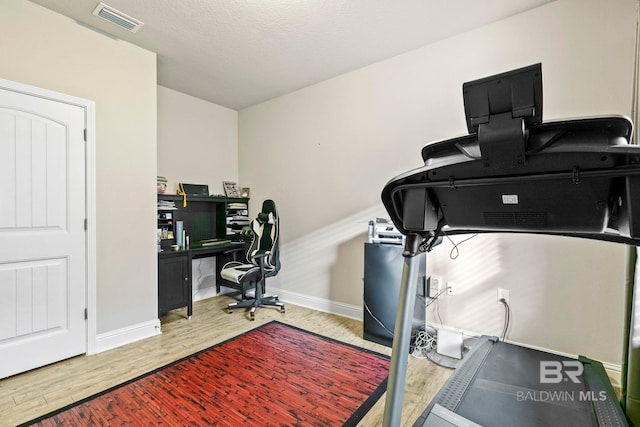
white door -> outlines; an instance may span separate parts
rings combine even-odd
[[[86,299],[85,166],[85,108],[0,88],[0,379],[4,377],[87,352],[87,338],[85,314]]]

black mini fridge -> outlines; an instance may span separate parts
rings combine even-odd
[[[365,243],[364,254],[364,313],[363,320],[364,328],[363,338],[392,348],[393,334],[400,291],[400,284],[404,260],[402,253],[404,249],[402,245],[375,243]],[[419,266],[417,278],[417,294],[413,317],[412,334],[425,329],[426,287],[426,254],[419,257]]]

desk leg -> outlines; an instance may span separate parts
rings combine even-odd
[[[187,269],[188,273],[188,277],[184,279],[187,281],[187,295],[188,299],[187,310],[187,316],[190,321],[193,311],[193,299],[192,288],[193,290],[192,281],[192,266],[193,258],[191,253],[189,250],[188,259],[188,267]]]
[[[216,294],[219,295],[221,290],[221,285],[220,285],[222,278],[221,276],[222,264],[219,257],[215,257],[216,269]]]

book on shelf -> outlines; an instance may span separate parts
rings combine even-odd
[[[227,224],[232,225],[230,224],[243,225],[247,225],[251,222],[250,218],[249,218],[245,216],[230,216],[232,217],[227,217],[227,221],[226,219]]]
[[[157,210],[175,210],[179,209],[175,206],[175,202],[172,201],[160,200],[157,203]]]
[[[246,203],[232,202],[234,203],[229,203],[227,206],[228,210],[229,209],[237,210],[236,209],[244,210],[248,209],[248,207]]]

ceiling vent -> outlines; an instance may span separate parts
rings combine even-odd
[[[123,13],[101,2],[100,2],[93,12],[93,14],[122,28],[134,33],[138,31],[143,24],[144,23]]]

